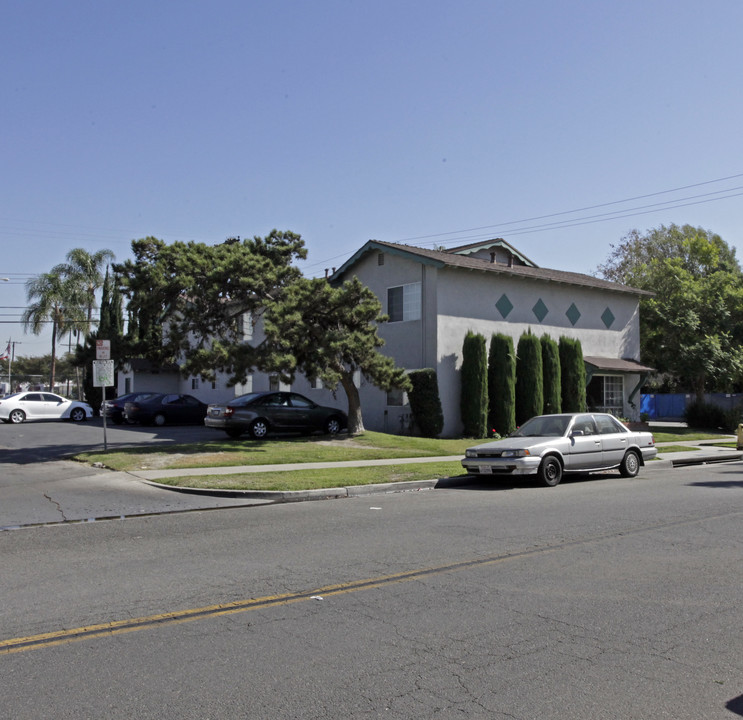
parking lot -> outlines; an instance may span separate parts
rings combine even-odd
[[[0,463],[11,463],[22,464],[62,459],[83,451],[103,449],[104,443],[103,419],[96,418],[80,423],[73,423],[66,421],[40,422],[28,422],[17,425],[0,423]],[[114,425],[108,422],[105,433],[108,449],[154,443],[181,443],[200,442],[212,439],[223,439],[224,434],[198,425],[156,427],[133,425]]]

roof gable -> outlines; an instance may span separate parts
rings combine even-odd
[[[653,293],[598,278],[585,274],[541,268],[535,265],[524,256],[518,255],[531,263],[509,265],[459,252],[423,249],[419,247],[374,240],[370,240],[355,253],[328,279],[334,284],[342,282],[345,275],[365,256],[373,252],[381,252],[439,268],[449,268],[502,274],[542,282],[551,282],[591,288],[640,296],[651,296]],[[481,250],[486,247],[509,245],[501,240],[495,240],[490,243],[479,243],[475,246],[465,246]]]

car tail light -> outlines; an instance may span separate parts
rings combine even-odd
[[[231,417],[234,413],[234,408],[227,406],[229,407],[226,407],[223,414],[225,418]]]

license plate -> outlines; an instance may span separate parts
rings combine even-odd
[[[212,417],[217,417],[220,415],[220,411],[216,409],[212,409],[210,414],[211,414]]]
[[[489,466],[480,465],[479,468],[479,473],[482,474],[492,474],[492,468],[493,467]]]

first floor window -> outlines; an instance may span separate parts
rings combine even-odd
[[[623,376],[617,376],[599,375],[592,378],[587,388],[587,402],[589,407],[604,412],[608,412],[621,417],[623,412],[624,380]]]

